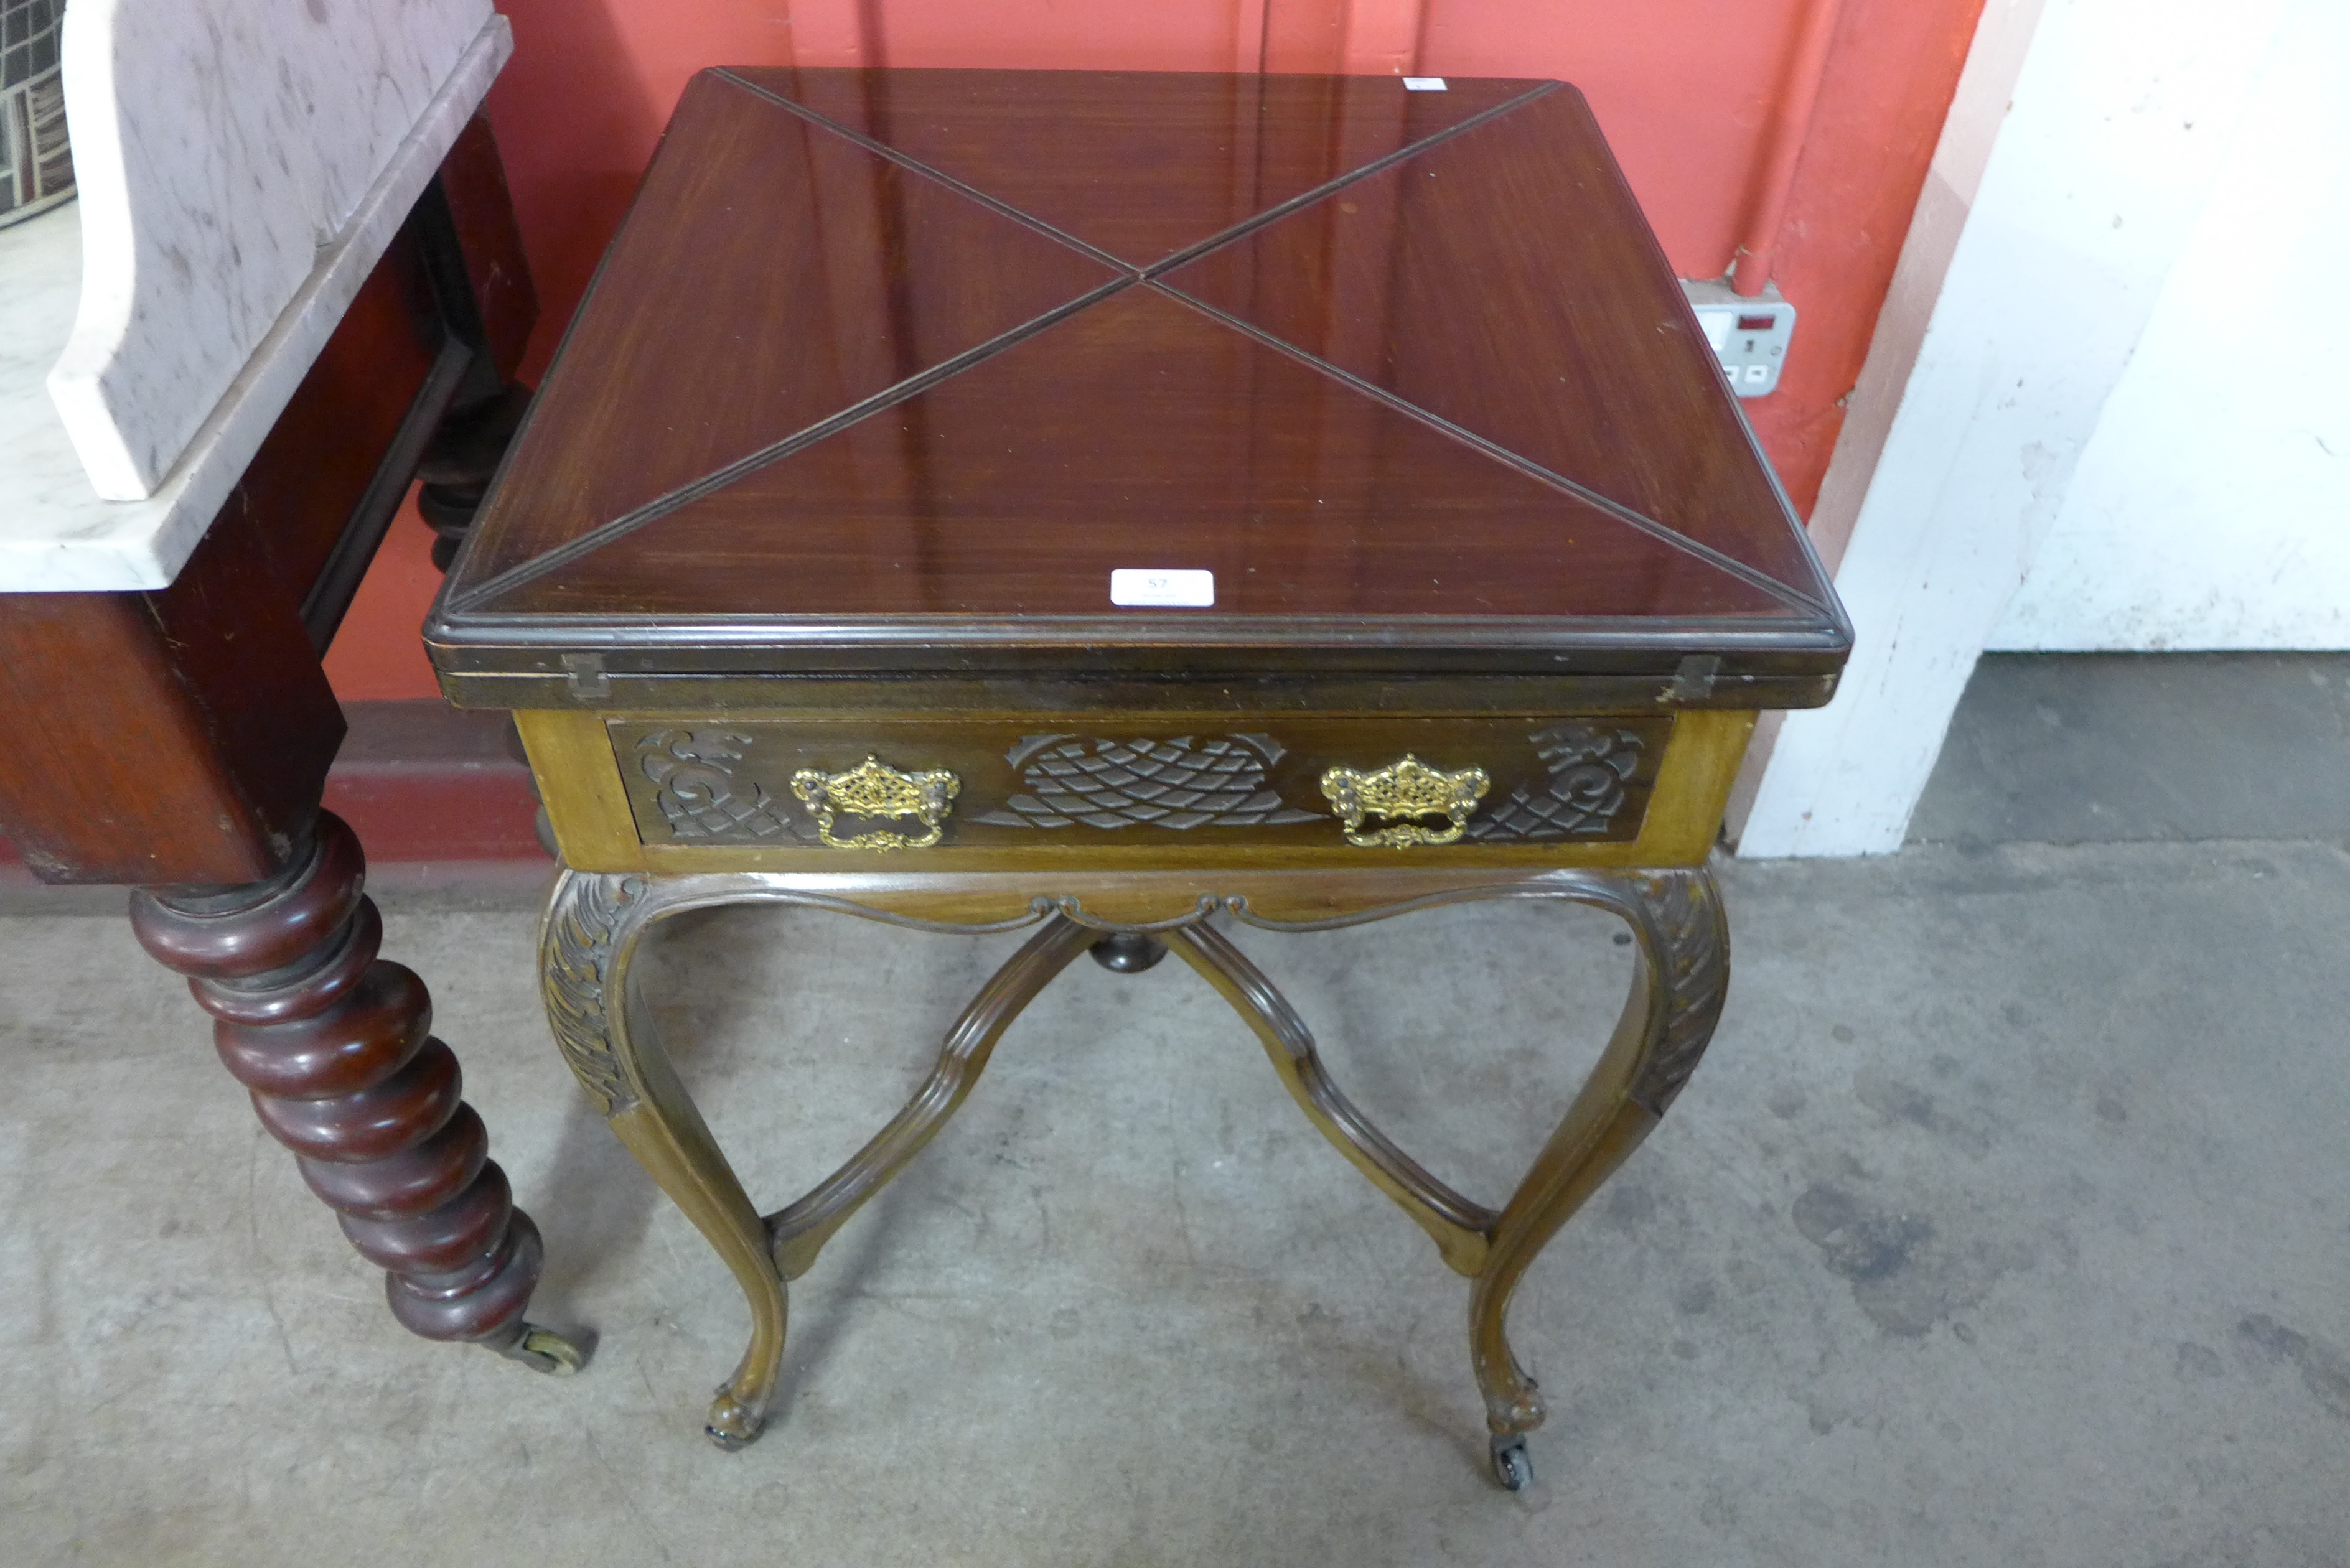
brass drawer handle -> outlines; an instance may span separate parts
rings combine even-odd
[[[1480,767],[1449,773],[1430,768],[1408,753],[1401,760],[1369,774],[1341,766],[1331,767],[1321,776],[1320,788],[1337,814],[1350,844],[1363,848],[1449,844],[1460,838],[1473,809],[1489,786],[1489,775]],[[1450,822],[1441,829],[1404,823],[1368,833],[1360,831],[1366,816],[1408,817],[1443,814]]]
[[[870,753],[860,765],[846,773],[830,774],[815,768],[798,770],[790,780],[793,792],[816,815],[822,844],[837,849],[927,848],[939,843],[944,820],[960,788],[960,780],[951,771],[936,770],[908,774],[883,764]],[[832,834],[836,811],[870,817],[920,820],[927,832],[916,838],[879,828],[842,840]]]

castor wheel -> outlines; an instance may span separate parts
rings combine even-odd
[[[723,1429],[715,1425],[705,1423],[704,1435],[712,1443],[723,1451],[731,1452],[740,1451],[758,1436],[755,1430],[747,1437]]]
[[[592,1336],[580,1342],[527,1322],[511,1343],[495,1346],[499,1354],[539,1372],[556,1376],[573,1376],[582,1369],[592,1352]]]
[[[764,1415],[741,1402],[735,1396],[731,1384],[721,1386],[712,1406],[704,1428],[704,1435],[720,1449],[726,1451],[739,1451],[760,1435],[764,1424]]]
[[[1130,974],[1147,971],[1164,959],[1168,950],[1163,943],[1147,935],[1135,932],[1122,932],[1108,935],[1093,943],[1088,950],[1097,963],[1114,972]]]
[[[1523,1490],[1531,1481],[1531,1470],[1524,1435],[1497,1435],[1491,1436],[1491,1459],[1494,1479],[1504,1489],[1514,1492]]]

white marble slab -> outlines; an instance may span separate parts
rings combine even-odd
[[[77,0],[64,17],[62,66],[86,239],[83,294],[73,334],[49,380],[52,394],[100,496],[120,500],[151,495],[311,272],[318,252],[334,244],[493,13],[484,0]]]
[[[80,244],[78,204],[70,202],[0,231],[0,587],[15,586],[9,545],[65,508],[94,511],[108,506],[98,499],[47,396],[44,378],[67,340],[79,292]]]
[[[249,204],[224,193],[234,185],[278,192],[253,230],[281,249],[286,233],[298,233],[301,271],[284,281],[281,262],[210,216],[193,192],[160,206],[151,239],[135,206],[127,240],[119,201],[110,217],[94,192],[73,66],[73,19],[85,12],[200,11],[217,17],[286,9],[278,0],[175,0],[159,8],[121,0],[78,0],[68,15],[68,88],[82,200],[0,234],[0,592],[145,589],[165,587],[186,559],[511,51],[510,29],[482,0],[463,0],[479,23],[436,82],[421,93],[370,73],[357,53],[377,43],[407,60],[395,37],[402,16],[446,17],[457,0],[293,0],[292,11],[337,22],[353,52],[342,88],[278,98],[302,113],[278,127],[293,144],[276,146],[244,118],[186,126],[179,165],[234,213]],[[337,135],[321,123],[362,124],[380,137],[386,104],[409,118],[382,148],[380,166],[348,201],[307,203],[286,178],[342,182],[352,165],[303,151],[303,137]],[[90,466],[88,419],[102,417],[115,432],[111,490],[170,447],[141,417],[203,395],[174,459],[141,496],[106,499]],[[79,358],[92,323],[119,317],[126,331],[117,375]],[[159,276],[175,281],[160,316],[124,303]],[[279,303],[265,316],[241,279],[247,265],[260,266]],[[161,130],[136,135],[150,158],[172,139]],[[128,78],[110,104],[128,109],[140,102]],[[136,109],[135,119],[178,102],[166,93]],[[319,213],[340,209],[333,227],[310,228]],[[303,214],[300,231],[284,229],[284,213]],[[63,348],[45,389],[43,372]],[[113,398],[129,421],[116,426]],[[256,88],[250,67],[239,82]]]

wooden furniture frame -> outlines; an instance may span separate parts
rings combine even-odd
[[[1748,713],[1689,713],[1649,817],[1656,830],[1638,869],[1542,860],[1471,868],[1351,870],[1236,866],[1228,870],[896,872],[683,871],[639,844],[606,727],[642,729],[646,719],[532,711],[519,718],[569,864],[620,869],[565,871],[552,894],[540,940],[549,1022],[567,1061],[629,1149],[704,1234],[740,1282],[752,1313],[751,1344],[712,1405],[705,1430],[722,1447],[737,1448],[757,1437],[777,1379],[786,1320],[785,1282],[806,1272],[829,1237],[919,1153],[969,1095],[997,1042],[1028,1002],[1081,951],[1118,971],[1149,968],[1170,949],[1189,963],[1249,1023],[1286,1088],[1318,1130],[1430,1235],[1446,1264],[1474,1281],[1469,1314],[1472,1366],[1486,1405],[1496,1479],[1516,1490],[1530,1476],[1524,1439],[1545,1418],[1542,1399],[1509,1349],[1503,1319],[1514,1284],[1545,1243],[1648,1135],[1686,1082],[1709,1042],[1727,989],[1729,932],[1704,853],[1752,719]],[[1455,902],[1495,900],[1579,902],[1620,916],[1635,939],[1636,968],[1630,992],[1605,1052],[1524,1178],[1498,1210],[1461,1194],[1422,1168],[1351,1105],[1322,1064],[1307,1024],[1220,924],[1295,932],[1331,929]],[[839,1169],[784,1209],[763,1214],[747,1196],[666,1054],[632,979],[644,935],[660,920],[690,909],[753,903],[793,904],[918,929],[980,934],[1035,929],[947,1031],[934,1069],[897,1116]],[[1156,716],[1087,715],[1074,720],[1124,735]],[[687,851],[715,865],[751,857],[723,850]],[[760,712],[749,722],[795,726],[793,715]]]
[[[132,884],[131,921],[150,954],[189,978],[224,1062],[359,1251],[383,1270],[395,1317],[420,1335],[484,1344],[542,1371],[576,1371],[578,1347],[524,1316],[541,1268],[541,1239],[487,1151],[486,1129],[462,1096],[457,1059],[431,1032],[432,999],[413,971],[377,957],[381,933],[358,838],[320,803],[344,724],[320,659],[419,468],[460,493],[489,476],[483,430],[511,426],[512,380],[537,311],[489,123],[475,118],[461,135],[182,572],[158,591],[8,593],[0,604],[0,828],[46,882]]]
[[[1825,701],[1850,631],[1578,94],[1556,83],[1455,80],[1429,94],[1389,79],[992,71],[715,71],[696,78],[426,629],[445,691],[460,704],[514,708],[566,862],[541,941],[547,1012],[566,1059],[628,1147],[713,1244],[750,1303],[752,1340],[706,1422],[723,1447],[755,1437],[776,1384],[789,1278],[939,1130],[1022,1008],[1081,951],[1128,971],[1174,950],[1241,1012],[1305,1115],[1471,1278],[1470,1345],[1500,1481],[1522,1487],[1542,1403],[1504,1334],[1510,1293],[1541,1247],[1657,1123],[1704,1051],[1728,981],[1727,928],[1705,863],[1757,709]],[[1329,1077],[1307,1027],[1228,929],[1317,930],[1472,899],[1579,901],[1625,919],[1639,961],[1611,1044],[1523,1181],[1497,1208],[1453,1190],[1366,1120]],[[655,1036],[630,975],[647,930],[685,909],[780,901],[922,929],[1034,932],[948,1031],[931,1077],[857,1156],[797,1201],[764,1215],[741,1186]]]

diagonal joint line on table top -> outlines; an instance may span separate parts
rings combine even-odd
[[[753,452],[485,580],[448,602],[450,610],[470,609],[584,556],[641,526],[729,486],[752,472],[781,460],[848,427],[906,400],[1139,282],[1130,270],[1058,306],[865,398],[809,426]]]
[[[1827,608],[1772,576],[1600,493],[1555,472],[1249,323],[1154,278],[1145,286],[1245,336],[1551,488],[1564,492],[1633,528],[1698,558],[1805,612],[1825,616]]]
[[[1523,93],[1327,181],[1141,268],[1144,278],[1153,279],[1315,202],[1351,184],[1431,150],[1561,87],[1558,81],[1542,81]]]
[[[1024,225],[1132,275],[1149,278],[1178,266],[1319,200],[1343,187],[1474,129],[1563,85],[1556,81],[1541,81],[1514,97],[1321,183],[1144,266],[1121,259],[902,151],[721,67],[713,73],[911,171],[920,173]]]
[[[486,579],[449,601],[451,610],[473,608],[577,559],[641,526],[907,398],[1143,279],[1170,270],[1409,157],[1417,155],[1557,88],[1557,81],[1545,81],[1457,123],[1344,173],[1145,267],[1138,267],[895,149],[722,67],[711,74],[918,175],[931,180],[1038,234],[1066,245],[1120,275],[1100,287],[827,418]]]
[[[1076,250],[1123,275],[1128,282],[1141,276],[1140,268],[1033,216],[988,193],[868,135],[722,67],[712,72],[723,79],[839,136],[899,167],[941,184],[1034,232]]]

